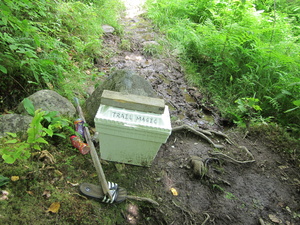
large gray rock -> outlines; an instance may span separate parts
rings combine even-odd
[[[86,101],[85,108],[86,113],[87,111],[86,119],[89,124],[94,124],[94,118],[96,114],[101,102],[101,98],[103,90],[107,90],[120,92],[126,94],[131,94],[152,97],[157,97],[157,96],[150,83],[143,78],[137,75],[133,71],[127,70],[118,70],[113,73],[104,81],[102,85],[98,86],[98,87]]]
[[[26,132],[29,127],[29,125],[31,122],[33,117],[29,116],[22,115],[16,114],[5,114],[0,117],[0,138],[1,138],[7,135],[6,134],[5,132],[17,133],[18,132]]]
[[[44,111],[58,111],[60,115],[64,115],[69,116],[71,117],[75,115],[76,111],[76,110],[72,103],[67,99],[63,97],[56,92],[51,90],[41,90],[33,94],[28,97],[32,102],[35,108],[35,110],[40,109]],[[22,102],[21,102],[18,107],[18,112],[22,114],[27,114],[27,112],[24,107]]]

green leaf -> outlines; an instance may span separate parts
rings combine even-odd
[[[44,138],[40,137],[36,139],[35,142],[39,143],[43,143],[48,144],[48,143]]]
[[[26,81],[30,84],[40,85],[39,84],[39,83],[32,81]]]
[[[17,143],[19,141],[16,139],[12,139],[7,141],[6,140],[5,144],[12,143]]]
[[[62,134],[58,133],[57,133],[52,134],[60,137],[65,138],[66,138],[66,136]]]
[[[287,110],[283,112],[285,113],[288,113],[297,109],[300,108],[300,106],[297,106],[297,107],[290,109]]]
[[[37,150],[41,150],[40,146],[38,144],[34,144],[33,147],[33,148]]]
[[[49,127],[49,129],[45,128],[43,128],[43,130],[48,136],[52,137],[53,136],[53,132],[52,127],[51,125],[47,126]]]
[[[23,104],[25,109],[28,113],[29,115],[33,116],[35,115],[35,111],[34,106],[31,100],[27,98],[26,97],[23,101]]]
[[[7,70],[4,66],[0,65],[0,71],[3,73],[7,74]]]
[[[254,110],[255,109],[257,111],[262,111],[262,108],[258,105],[254,105],[252,106]]]
[[[51,117],[47,116],[43,116],[45,117],[43,118],[47,120],[47,122],[51,122]]]
[[[296,100],[292,102],[293,104],[299,107],[300,105],[300,99],[298,100]]]
[[[10,164],[14,163],[16,159],[10,155],[8,155],[4,154],[3,156],[2,154],[2,158],[3,158],[5,162]]]
[[[16,138],[17,136],[17,134],[15,133],[7,132],[5,133],[12,137]]]

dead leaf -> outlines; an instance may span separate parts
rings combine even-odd
[[[58,212],[60,208],[60,202],[53,202],[50,206],[46,212],[58,213]]]
[[[46,84],[49,89],[52,90],[53,90],[54,87],[51,83],[47,82]]]
[[[8,197],[5,195],[4,195],[0,197],[0,201],[4,200],[8,200]]]
[[[50,154],[47,150],[43,150],[43,152],[42,150],[39,157],[39,161],[40,160],[48,164],[55,164],[56,161],[52,154]]]
[[[5,190],[2,190],[2,195],[8,196],[9,194],[9,192]]]
[[[43,51],[39,46],[36,50],[36,52],[41,53]]]
[[[34,196],[34,193],[31,191],[26,191],[29,195]]]
[[[79,183],[72,183],[68,181],[67,182],[67,183],[72,185],[74,187],[75,186],[79,186]]]
[[[271,221],[275,223],[281,223],[282,221],[274,215],[270,214],[268,215]]]
[[[178,196],[178,193],[176,189],[175,188],[171,188],[170,190],[174,196]]]
[[[14,181],[14,182],[19,180],[20,179],[19,176],[11,176],[11,180]]]
[[[62,176],[64,174],[62,172],[58,170],[54,170],[54,173],[59,176]]]
[[[49,190],[45,190],[42,195],[43,196],[46,198],[50,198],[51,196],[51,192]]]

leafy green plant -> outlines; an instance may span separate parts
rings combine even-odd
[[[18,137],[16,133],[7,132],[8,137],[3,138],[1,143],[0,154],[5,162],[10,164],[14,163],[18,159],[27,159],[30,157],[32,150],[42,150],[43,145],[47,145],[49,144],[46,138],[55,135],[65,138],[63,134],[56,132],[60,129],[68,125],[68,121],[56,116],[58,112],[49,112],[38,110],[36,110],[33,118],[27,131],[27,139],[25,142]]]
[[[2,139],[0,140],[5,142],[1,143],[0,154],[5,162],[10,164],[14,163],[17,159],[27,159],[30,157],[30,153],[29,148],[30,148],[30,144],[26,143],[27,142],[22,141],[18,138],[16,133],[12,133],[8,132],[7,133],[9,136]]]
[[[56,1],[12,0],[2,0],[0,5],[0,108],[14,108],[19,102],[18,100],[33,93],[38,90],[45,88],[55,89],[63,95],[69,97],[74,96],[74,91],[73,86],[77,85],[77,91],[84,92],[81,87],[85,85],[87,77],[84,71],[93,67],[95,58],[101,57],[102,51],[102,43],[101,39],[102,31],[101,24],[109,24],[115,27],[118,32],[122,31],[117,22],[117,14],[121,8],[118,0],[86,1],[82,0],[78,1],[73,0],[67,1],[60,0]]]
[[[241,98],[236,100],[235,102],[237,105],[237,114],[235,114],[238,120],[235,121],[235,123],[242,125],[246,125],[247,128],[249,128],[250,122],[254,119],[260,116],[260,112],[262,111],[262,108],[258,105],[259,99],[255,98],[251,98],[245,97],[247,98]]]

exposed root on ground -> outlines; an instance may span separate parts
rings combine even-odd
[[[201,225],[205,225],[208,220],[210,219],[210,215],[207,213],[203,213],[206,215],[206,219],[201,223]]]
[[[243,149],[250,158],[250,160],[238,160],[228,155],[218,151],[211,152],[210,154],[214,156],[222,156],[236,163],[238,163],[242,164],[255,162],[255,160],[253,154],[244,146],[240,146],[234,142],[225,134],[219,131],[217,131],[209,130],[209,131],[198,129],[197,130],[192,127],[188,125],[182,125],[172,129],[172,132],[174,132],[182,130],[187,130],[199,136],[209,142],[214,148],[219,149],[224,149],[225,147],[224,145],[216,144],[206,135],[210,135],[214,134],[222,137],[231,145],[233,145],[239,149]]]
[[[186,209],[179,205],[173,200],[172,199],[172,203],[183,212],[184,212],[185,215],[189,215],[190,219],[186,218],[185,221],[184,225],[185,224],[195,224],[195,220],[194,220],[192,215],[191,212],[190,212]]]
[[[129,199],[141,201],[145,201],[153,204],[157,206],[159,206],[159,203],[149,198],[136,196],[127,195],[126,198]]]
[[[172,129],[172,132],[174,132],[182,130],[187,130],[201,137],[206,140],[211,144],[212,144],[214,148],[224,148],[224,146],[223,145],[215,144],[210,138],[205,135],[210,133],[208,132],[206,132],[202,130],[197,130],[190,126],[186,125],[181,125],[183,126],[179,126]]]

